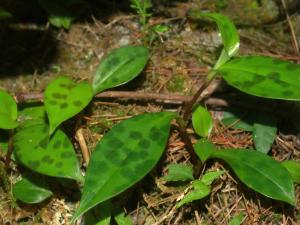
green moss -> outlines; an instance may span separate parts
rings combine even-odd
[[[168,91],[173,92],[183,92],[185,87],[185,78],[183,76],[179,75],[175,75],[167,84],[167,87]]]

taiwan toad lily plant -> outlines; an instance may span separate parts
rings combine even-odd
[[[32,107],[17,111],[17,105],[13,98],[4,91],[0,91],[0,103],[6,107],[0,107],[0,129],[10,130],[10,138],[13,143],[13,159],[20,165],[28,169],[32,175],[23,174],[23,178],[13,186],[13,193],[16,198],[27,203],[34,203],[42,201],[53,194],[47,183],[47,177],[69,178],[79,182],[83,185],[80,203],[72,218],[73,223],[91,209],[95,207],[104,213],[99,219],[109,225],[110,218],[114,213],[110,200],[138,182],[154,168],[163,154],[168,141],[172,121],[176,122],[187,146],[191,146],[190,152],[193,168],[188,168],[177,166],[170,167],[169,181],[183,180],[191,182],[188,190],[184,196],[178,200],[176,207],[209,195],[213,181],[221,175],[222,171],[206,172],[200,176],[204,164],[210,159],[220,160],[228,164],[239,179],[250,188],[270,198],[282,201],[295,206],[294,182],[299,182],[299,163],[294,161],[281,163],[266,154],[259,151],[242,149],[218,149],[209,139],[213,124],[210,114],[204,106],[198,106],[198,99],[203,91],[217,75],[222,76],[228,84],[246,93],[260,97],[287,100],[300,100],[300,66],[289,62],[262,56],[244,56],[233,58],[239,50],[239,35],[233,23],[225,16],[215,13],[192,13],[194,19],[208,19],[216,22],[222,38],[224,47],[218,60],[207,76],[205,81],[193,98],[186,106],[181,113],[169,112],[147,113],[130,118],[119,123],[104,135],[94,149],[85,176],[82,176],[79,163],[71,141],[61,128],[61,124],[83,110],[92,100],[95,95],[108,89],[128,82],[138,75],[143,69],[147,63],[149,56],[148,50],[141,46],[127,46],[116,49],[102,59],[98,67],[92,85],[85,81],[77,83],[65,76],[56,78],[47,87],[44,94],[44,106]],[[186,130],[190,117],[196,134],[201,137],[193,147]],[[6,155],[9,160],[11,148]],[[30,192],[31,198],[27,198]],[[121,218],[123,214],[115,219]],[[40,176],[44,178],[35,178]]]

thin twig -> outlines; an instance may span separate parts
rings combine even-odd
[[[294,48],[295,52],[299,55],[300,54],[299,49],[299,47],[296,35],[289,15],[288,12],[285,0],[281,0],[282,5],[285,13],[286,17],[289,27],[291,33],[292,41]]]

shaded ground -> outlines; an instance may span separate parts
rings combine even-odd
[[[219,10],[233,18],[238,25],[241,38],[241,55],[250,54],[267,55],[299,63],[300,59],[291,43],[290,31],[279,4],[269,1],[260,1],[262,5],[253,5],[250,0],[237,1],[194,1],[163,2],[155,1],[154,12],[149,23],[164,23],[170,27],[170,31],[158,37],[151,45],[151,60],[143,73],[133,81],[115,90],[143,91],[154,93],[193,95],[210,68],[216,60],[221,48],[221,42],[213,24],[191,21],[183,17],[192,8]],[[50,81],[55,77],[62,74],[70,76],[77,80],[91,80],[97,66],[102,57],[112,49],[129,44],[143,44],[143,38],[137,16],[126,6],[127,2],[123,0],[121,9],[115,4],[94,5],[93,17],[74,23],[69,31],[47,27],[43,21],[32,23],[37,19],[24,23],[16,20],[11,23],[5,23],[0,29],[0,87],[8,91],[12,94],[42,92]],[[204,200],[183,207],[173,213],[169,214],[182,190],[166,184],[160,179],[166,172],[166,166],[170,163],[189,163],[189,156],[179,135],[174,128],[165,155],[158,166],[143,180],[117,199],[131,216],[135,224],[201,224],[227,224],[229,219],[240,212],[244,212],[246,216],[244,224],[300,224],[299,210],[300,192],[298,185],[296,189],[297,207],[293,208],[285,204],[265,198],[243,186],[231,173],[227,172],[214,184],[212,194]],[[131,116],[146,112],[154,112],[164,110],[179,110],[181,105],[158,103],[151,101],[121,101],[117,99],[102,99],[93,103],[88,109],[89,113],[82,128],[84,137],[91,152],[97,142],[112,125]],[[37,206],[31,206],[12,201],[4,189],[1,189],[0,212],[0,224],[63,224],[67,224],[76,206],[76,199],[68,190]],[[220,124],[217,119],[221,113],[217,104],[211,104],[210,107],[215,118],[215,127],[211,138],[215,144],[223,147],[248,148],[253,146],[251,135],[245,132],[229,129]],[[272,148],[271,154],[278,160],[291,159],[300,160],[300,148],[295,142],[295,129],[289,129],[293,121],[281,119],[278,136]],[[221,82],[217,88],[215,96],[221,98],[238,92]],[[257,106],[252,102],[241,98],[236,100],[238,105],[248,110]],[[19,174],[17,168],[13,168],[8,178],[13,183]],[[74,135],[74,125],[72,121],[65,124],[65,128]],[[291,19],[294,24],[299,24],[300,18],[297,13],[293,13]],[[211,162],[211,169],[222,168],[231,171],[219,163]],[[300,27],[295,25],[294,28],[299,41]],[[80,155],[79,145],[74,138],[74,143]],[[274,106],[274,102],[266,101]]]

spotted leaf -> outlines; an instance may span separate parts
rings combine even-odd
[[[23,176],[21,180],[14,184],[12,188],[13,196],[17,199],[23,202],[31,204],[38,203],[42,202],[43,201],[53,195],[46,182],[45,177],[41,176],[38,176],[30,173],[29,176]]]
[[[158,161],[164,150],[169,137],[170,121],[178,114],[166,112],[152,113],[140,115],[124,121],[115,126],[101,139],[93,153],[87,170],[86,177],[79,208],[76,211],[73,217],[73,222],[82,214],[99,203],[103,202],[115,196],[128,188],[143,178],[155,165]]]
[[[230,57],[234,56],[237,52],[239,48],[239,43],[240,43],[238,31],[233,23],[228,17],[218,13],[195,12],[192,12],[191,15],[194,18],[208,18],[214,21],[217,25],[221,35],[225,50],[228,56]]]
[[[103,59],[100,63],[96,71],[93,82],[94,95],[104,90],[118,86],[128,82],[137,76],[144,68],[147,62],[149,57],[149,53],[147,48],[140,46],[126,46],[114,50]]]
[[[245,56],[247,57],[242,57],[231,60],[221,66],[217,70],[228,83],[238,89],[249,94],[262,97],[276,99],[296,100],[300,100],[300,66],[296,64],[268,57],[260,56]]]
[[[51,82],[48,86],[44,94],[45,96],[45,105],[46,111],[48,115],[50,125],[50,129],[49,131],[51,135],[59,125],[64,121],[72,117],[78,113],[88,105],[91,100],[93,96],[91,85],[87,82],[83,82],[79,84],[77,84],[68,77],[59,77]]]
[[[249,187],[258,192],[268,197],[286,202],[292,205],[295,205],[295,198],[293,181],[288,171],[278,162],[274,160],[270,157],[260,152],[251,150],[233,150],[229,149],[227,150],[221,150],[212,152],[211,158],[218,158],[224,160],[232,169],[241,181]]]
[[[72,144],[68,138],[61,130],[57,130],[54,134],[49,140],[48,129],[49,131],[48,125],[42,125],[38,125],[27,127],[17,132],[14,138],[14,152],[16,160],[26,167],[36,172],[46,175],[57,177],[68,178],[77,180],[82,182],[82,178],[80,171],[79,164],[75,153]]]
[[[13,98],[6,92],[1,90],[0,91],[0,128],[3,129],[12,129],[17,127],[18,126],[18,122],[16,121],[17,117],[17,105]]]

